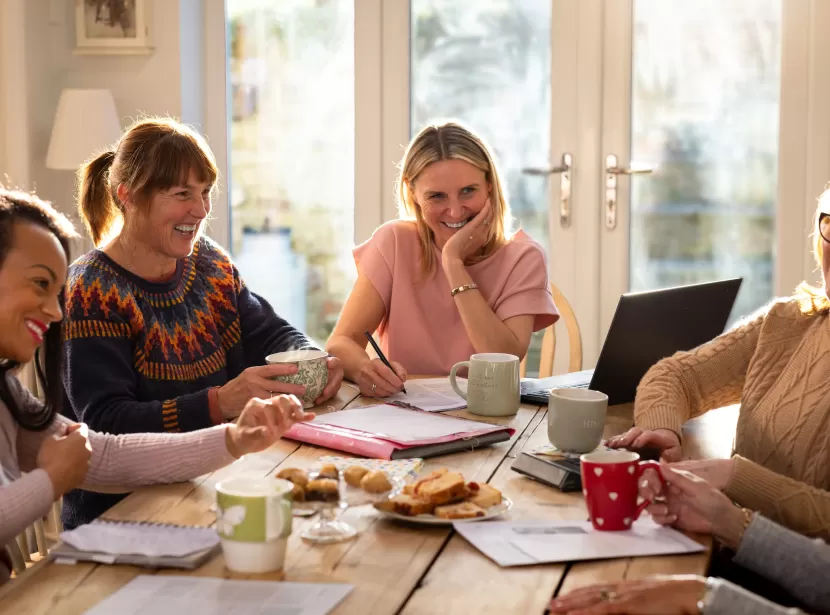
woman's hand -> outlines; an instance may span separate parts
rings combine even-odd
[[[401,391],[407,379],[407,373],[402,365],[393,361],[389,361],[395,371],[389,369],[380,359],[370,359],[364,363],[357,377],[357,381],[362,395],[370,397],[388,397]]]
[[[80,487],[83,483],[89,468],[92,449],[88,439],[88,428],[85,424],[76,423],[69,425],[62,436],[50,436],[43,441],[38,452],[36,461],[37,467],[45,470],[51,480],[55,499],[74,488]]]
[[[606,444],[611,448],[623,448],[630,449],[655,448],[662,451],[661,458],[667,461],[677,461],[681,459],[682,452],[680,439],[676,433],[668,429],[644,430],[638,427],[633,427],[625,433],[610,439]]]
[[[706,459],[702,460],[689,460],[671,464],[672,469],[687,471],[703,479],[711,486],[722,491],[726,489],[731,481],[734,472],[735,464],[734,459]]]
[[[661,468],[665,481],[670,485],[664,492],[665,502],[654,502],[647,508],[655,522],[664,525],[670,525],[686,531],[714,535],[720,542],[737,551],[744,529],[744,512],[734,505],[726,495],[703,479],[688,471],[677,469],[681,464],[669,464],[661,463]],[[639,494],[646,498],[650,493],[641,487]]]
[[[267,399],[251,399],[246,404],[236,423],[229,426],[226,432],[226,445],[229,452],[236,457],[261,451],[271,446],[287,432],[295,423],[313,420],[316,414],[304,412],[301,402],[294,395],[280,395]]]
[[[330,399],[336,395],[340,388],[344,375],[344,370],[341,362],[337,357],[329,356],[327,360],[328,377],[326,386],[320,396],[315,400],[315,404],[319,404]]]
[[[442,261],[445,265],[450,262],[457,261],[464,262],[482,248],[491,237],[492,207],[489,196],[484,206],[474,218],[458,231],[447,241],[442,250]]]
[[[219,407],[225,419],[231,419],[239,416],[250,400],[254,398],[266,399],[271,397],[275,394],[281,394],[301,396],[305,394],[305,386],[288,383],[272,379],[281,376],[296,374],[298,370],[297,366],[293,364],[274,364],[247,368],[241,374],[218,389],[218,397]]]
[[[551,612],[556,614],[581,615],[699,615],[698,603],[704,596],[706,589],[706,579],[695,576],[674,576],[672,577],[655,577],[651,579],[593,586],[579,589],[562,598],[554,599],[551,604]]]

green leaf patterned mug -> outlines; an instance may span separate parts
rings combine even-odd
[[[267,364],[295,364],[298,368],[297,374],[279,376],[273,379],[288,383],[301,385],[306,387],[306,393],[301,398],[304,408],[313,407],[317,398],[321,395],[328,381],[327,353],[320,350],[304,349],[306,350],[296,350],[271,354],[266,359]]]
[[[292,531],[292,509],[291,496],[293,484],[283,479],[269,478],[237,477],[219,482],[216,486],[216,529],[221,539],[226,566],[235,572],[254,573],[273,572],[282,568],[288,539]]]

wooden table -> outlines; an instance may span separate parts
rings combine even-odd
[[[360,529],[358,537],[348,542],[326,546],[306,544],[298,535],[308,520],[295,518],[295,530],[290,540],[284,578],[291,581],[346,582],[355,585],[351,594],[335,611],[338,615],[476,613],[543,613],[552,597],[593,582],[638,578],[655,573],[705,573],[710,553],[676,556],[634,558],[565,565],[545,565],[501,569],[449,529],[406,525],[382,520],[371,506],[348,510],[345,517]],[[546,408],[524,405],[515,417],[487,420],[511,426],[517,431],[510,441],[491,447],[426,460],[426,470],[445,467],[462,472],[468,480],[489,481],[514,501],[511,518],[586,519],[586,511],[581,494],[564,494],[513,473],[509,466],[520,451],[547,443]],[[266,452],[244,457],[232,465],[188,483],[148,487],[137,491],[104,514],[108,519],[206,525],[214,523],[212,486],[224,477],[242,472],[266,477],[282,466],[311,468],[320,455],[340,453],[283,440]],[[24,615],[54,615],[83,613],[138,575],[155,573],[138,567],[89,564],[60,565],[42,561],[0,590],[0,613]],[[734,432],[735,410],[715,412],[685,427],[686,448],[713,456],[729,455],[728,443],[721,434]],[[630,405],[610,408],[604,436],[619,434],[632,425]],[[355,388],[344,384],[336,398],[321,412],[343,410],[374,402],[360,398]],[[198,576],[275,579],[275,575],[248,576],[228,573],[220,555],[192,574]],[[482,420],[463,411],[454,414]],[[160,571],[156,574],[183,574],[179,571]],[[698,538],[708,547],[708,538]]]

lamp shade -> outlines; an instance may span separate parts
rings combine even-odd
[[[121,128],[111,91],[105,89],[64,89],[61,93],[52,129],[46,160],[46,167],[53,169],[75,170],[89,158],[117,141],[121,133]]]

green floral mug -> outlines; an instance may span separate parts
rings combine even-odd
[[[235,477],[219,482],[216,486],[216,529],[221,540],[226,567],[233,571],[247,573],[261,573],[277,571],[283,568],[288,538],[292,531],[292,503],[290,499],[294,485],[287,480],[271,478]]]
[[[307,349],[303,350],[296,350],[272,354],[265,358],[267,364],[295,364],[298,368],[297,373],[291,375],[279,376],[273,379],[288,383],[306,386],[306,392],[301,398],[305,408],[313,407],[317,398],[321,395],[328,381],[327,353],[319,350]]]

